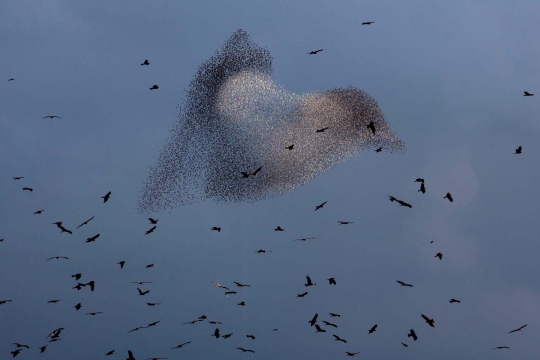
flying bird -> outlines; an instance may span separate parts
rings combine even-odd
[[[36,214],[40,214],[45,210],[39,210],[33,213],[35,215]]]
[[[321,204],[317,206],[316,205],[315,211],[316,211],[324,207],[324,205],[328,202],[326,201]]]
[[[459,303],[462,301],[455,299],[451,298],[449,302],[452,303]]]
[[[326,280],[330,281],[329,282],[329,285],[336,285],[336,283],[335,278],[330,278]]]
[[[367,22],[363,22],[362,25],[370,25],[374,23],[374,21],[371,21]]]
[[[322,51],[323,51],[323,49],[319,49],[319,50],[312,51],[309,53],[307,54],[311,55],[316,54]]]
[[[353,355],[358,354],[361,352],[346,352],[347,356],[355,356]]]
[[[315,239],[315,237],[310,237],[306,238],[302,238],[294,239],[296,241],[304,241],[312,239]]]
[[[437,253],[434,257],[438,257],[441,261],[442,260],[443,254],[441,252]]]
[[[103,201],[105,204],[109,199],[111,195],[111,191],[110,190],[107,194],[101,197],[101,198],[105,199]]]
[[[232,336],[233,334],[234,333],[231,333],[227,334],[221,336],[223,337],[221,338],[226,339]]]
[[[370,334],[376,331],[376,329],[378,325],[376,324],[372,326],[371,329],[368,330],[368,334]]]
[[[354,223],[355,222],[343,221],[338,221],[340,225],[345,225]]]
[[[52,257],[45,260],[57,259],[55,260],[62,259],[69,259],[68,257],[62,256],[56,256]]]
[[[148,293],[149,293],[150,290],[144,291],[144,292],[139,288],[137,288],[139,295],[143,296]]]
[[[373,135],[376,131],[373,121],[371,121],[367,126],[368,129],[372,130]]]
[[[46,345],[39,348],[40,349],[40,353],[42,353],[47,349],[48,345]]]
[[[411,208],[413,207],[409,204],[403,201],[392,196],[389,196],[389,198],[391,202],[395,201],[399,203],[401,207],[402,206],[405,206]]]
[[[31,348],[27,345],[18,343],[11,343],[14,345],[18,348],[25,348],[29,349]]]
[[[317,324],[315,324],[316,332],[325,332],[327,331],[323,329]]]
[[[183,346],[188,344],[192,342],[190,341],[183,343],[176,346],[171,349],[178,349],[183,347]]]
[[[150,268],[155,266],[155,264],[150,264],[146,265],[146,268]]]
[[[99,233],[97,234],[92,237],[86,239],[86,243],[93,242],[95,242],[96,239],[99,238],[100,234]]]
[[[404,347],[408,347],[409,346],[405,343],[401,342],[401,343]]]
[[[146,235],[147,235],[153,232],[157,227],[158,226],[153,226],[153,227],[146,231],[145,234]]]
[[[131,350],[128,350],[128,358],[125,359],[127,360],[136,360]]]
[[[216,231],[220,232],[221,231],[221,227],[215,227],[215,226],[211,228],[212,231]]]
[[[82,308],[82,304],[80,303],[76,304],[74,307],[77,311],[81,309]]]
[[[98,314],[102,314],[102,312],[88,312],[90,313],[86,313],[86,315],[90,315],[94,316]]]
[[[237,304],[237,305],[241,306],[245,306],[245,302],[243,301]]]
[[[146,304],[149,306],[154,306],[162,304],[160,303],[150,303],[150,302]]]
[[[143,63],[142,62],[141,66],[145,65],[149,65],[150,64],[148,60],[146,58]]]
[[[279,226],[278,226],[273,230],[278,231],[284,231],[284,229]]]
[[[285,149],[290,150],[294,149],[294,144],[292,144],[286,147],[285,148]]]
[[[434,319],[431,319],[426,316],[423,314],[421,314],[422,317],[426,322],[428,324],[432,327],[436,327],[434,325]]]
[[[312,286],[317,284],[313,283],[312,282],[312,281],[310,277],[308,276],[306,276],[307,282],[308,283],[304,284],[307,288],[307,286]]]
[[[406,283],[401,281],[396,281],[402,286],[409,287],[413,287],[413,285],[409,284]]]
[[[29,187],[25,187],[21,189],[32,192],[33,190],[33,189]]]
[[[499,346],[494,348],[492,349],[511,349],[507,346]]]
[[[95,216],[92,216],[92,217],[81,224],[77,227],[77,229],[83,226],[84,225],[88,224],[92,219],[94,219]]]
[[[381,147],[380,147],[376,149],[375,152],[381,152],[383,148]]]
[[[54,115],[51,115],[43,117],[43,119],[48,118],[52,119],[57,118],[61,118],[61,117]]]
[[[312,326],[315,325],[316,321],[317,323],[318,314],[317,312],[309,322],[311,327]]]
[[[518,332],[522,331],[522,329],[526,327],[528,324],[526,324],[522,326],[509,332],[510,333]]]
[[[153,90],[159,89],[159,86],[158,85],[154,85],[150,88],[148,89]]]
[[[322,321],[325,325],[330,326],[337,328],[339,327],[335,324],[331,323],[327,321]]]
[[[320,129],[318,129],[317,128],[316,133],[321,133],[329,129],[327,128],[329,127],[324,127]]]
[[[522,146],[519,146],[515,151],[514,155],[515,154],[522,154]]]
[[[146,326],[149,327],[156,326],[159,322],[160,324],[160,321],[156,321],[156,322],[151,323]]]
[[[121,268],[121,270],[124,266],[125,264],[125,260],[124,262],[123,260],[117,263],[118,264],[119,264]]]
[[[451,202],[453,202],[453,199],[451,194],[449,193],[448,192],[444,198],[446,198]]]
[[[423,192],[421,193],[425,194],[425,190],[426,191],[424,183],[421,183],[420,190],[419,188],[418,192]]]
[[[298,293],[296,297],[299,298],[306,296],[308,293],[309,292],[305,292],[301,294],[299,294]]]
[[[78,273],[70,276],[75,278],[75,281],[77,281],[82,277],[82,273]]]
[[[239,287],[251,287],[251,285],[244,284],[237,282],[233,282]]]
[[[253,335],[246,335],[246,337],[251,338],[253,340],[255,340],[255,336]]]
[[[328,314],[332,317],[339,317],[342,315],[334,313],[330,313]]]
[[[25,178],[23,177],[13,177],[13,180],[19,180]]]
[[[246,349],[241,347],[237,347],[237,349],[241,350],[243,352],[249,352],[254,353],[254,351],[249,349]]]
[[[158,219],[149,218],[147,219],[151,222],[150,223],[155,225],[160,220]]]
[[[13,356],[14,359],[22,350],[23,349],[17,349],[13,351],[11,351],[11,353]]]
[[[91,291],[93,292],[95,287],[95,280],[94,282],[93,280],[83,285],[88,286],[86,285],[90,286]]]
[[[535,95],[526,91],[524,91],[524,95],[522,96],[533,96]]]
[[[262,249],[258,249],[260,250],[256,251],[256,253],[262,253],[271,252],[273,251]]]
[[[333,336],[335,339],[335,341],[340,341],[344,343],[348,343],[347,342],[346,340],[341,338],[338,336],[334,334]]]
[[[16,78],[11,78],[6,81],[14,81],[15,79]]]
[[[108,352],[104,355],[106,356],[109,356],[114,354],[115,350],[112,350]]]
[[[141,285],[144,284],[149,283],[153,283],[150,281],[141,281],[137,282],[130,282],[132,283]]]
[[[12,300],[1,300],[0,303],[0,305],[7,304],[5,303],[12,302]]]
[[[415,342],[418,339],[416,334],[414,330],[412,329],[411,328],[409,334],[407,334],[407,337],[412,337]]]

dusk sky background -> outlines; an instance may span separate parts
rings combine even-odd
[[[0,300],[13,300],[0,306],[0,358],[10,358],[14,341],[29,345],[17,359],[100,359],[110,350],[117,350],[109,359],[124,359],[130,349],[138,360],[151,357],[203,359],[338,359],[358,350],[360,359],[473,359],[539,359],[540,313],[540,243],[538,236],[540,166],[540,104],[540,4],[536,1],[319,1],[82,1],[1,1],[0,7],[0,238]],[[246,31],[254,42],[268,49],[273,57],[274,79],[287,90],[300,94],[353,85],[375,97],[387,120],[408,148],[403,155],[367,151],[338,165],[307,184],[276,198],[252,203],[216,203],[210,200],[157,213],[140,214],[136,198],[168,137],[193,74],[238,28]],[[214,324],[181,325],[202,315],[218,322],[221,334],[234,333],[230,339],[213,339]],[[307,322],[316,314],[340,326],[318,334]],[[77,283],[69,276],[82,272],[81,282],[96,281],[96,291],[71,289]],[[64,327],[60,341],[48,344],[44,337],[58,327]],[[228,297],[211,283],[216,281],[239,293]],[[389,194],[411,203],[411,210],[388,201]],[[159,219],[157,230],[147,236],[148,216]],[[132,281],[154,281],[138,287],[151,293],[140,297]],[[127,334],[130,329],[160,320],[157,326]],[[426,194],[418,193],[417,177],[425,178]],[[60,220],[73,234],[60,233],[55,223]],[[426,324],[420,314],[435,318],[435,329]],[[406,335],[412,327],[420,338],[415,343]],[[305,289],[305,275],[318,285]],[[69,260],[44,260],[56,255],[69,256]],[[95,220],[76,230],[77,225],[95,215]],[[109,191],[113,194],[105,205],[100,197]],[[93,244],[84,241],[97,233],[102,234]],[[332,333],[348,340],[347,344],[334,341]],[[238,290],[232,281],[253,285]],[[186,341],[193,342],[179,350],[170,348]],[[398,280],[413,284],[413,288],[399,287]],[[453,204],[443,198],[448,191],[454,196]],[[236,347],[253,349],[255,353],[241,353]],[[507,332],[528,323],[521,333]],[[326,201],[326,207],[314,213],[315,206]],[[316,239],[304,242],[292,239],[312,236]],[[330,277],[336,278],[337,286],[327,285]],[[330,318],[328,312],[340,313],[342,318]],[[58,115],[62,119],[41,119],[47,115]],[[461,304],[449,304],[450,297],[461,300]],[[497,346],[509,346],[510,350],[491,350]],[[83,307],[78,312],[72,307],[80,301]],[[538,94],[523,98],[523,90]],[[314,57],[305,53],[325,49]],[[523,155],[512,154],[522,145]],[[84,313],[102,310],[96,317]],[[41,355],[37,347],[49,344]],[[126,260],[124,270],[115,263]],[[374,323],[378,331],[367,335]],[[220,225],[220,234],[209,229]],[[139,66],[147,58],[151,66]],[[255,254],[261,248],[272,253]],[[145,302],[161,302],[154,308]],[[278,224],[286,231],[273,231]],[[444,259],[433,258],[440,251]],[[338,225],[339,220],[355,223]]]

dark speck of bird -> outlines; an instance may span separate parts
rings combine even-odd
[[[362,25],[370,25],[374,23],[374,21],[370,21],[366,22],[363,22]]]
[[[154,85],[148,89],[153,90],[159,89],[159,86],[158,85]]]
[[[453,202],[453,199],[451,194],[449,193],[448,192],[444,198],[448,199],[450,202]]]
[[[533,96],[535,95],[526,91],[524,91],[524,95],[522,96]]]
[[[514,154],[522,154],[522,146],[520,146],[515,150]]]
[[[150,65],[150,63],[146,58],[142,64],[141,62],[141,66],[148,65]]]
[[[103,198],[103,203],[106,203],[109,199],[111,195],[111,191],[110,191],[105,195],[100,198]]]
[[[317,54],[322,51],[323,51],[323,49],[319,49],[319,50],[312,51],[307,54],[312,55],[313,55]]]

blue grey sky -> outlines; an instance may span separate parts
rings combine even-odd
[[[30,345],[17,356],[21,359],[98,359],[114,348],[112,359],[125,359],[129,348],[138,360],[152,357],[212,359],[338,359],[358,350],[361,358],[449,359],[466,358],[539,358],[540,293],[537,231],[540,172],[539,109],[540,4],[536,1],[309,1],[91,1],[3,1],[0,5],[0,239],[0,300],[14,300],[0,306],[0,359],[9,358],[13,341]],[[249,204],[203,202],[150,215],[137,212],[137,195],[177,119],[185,88],[198,68],[240,27],[273,55],[274,80],[298,94],[354,85],[373,96],[408,149],[404,155],[367,152],[339,165],[296,190],[277,198]],[[315,314],[340,326],[318,335],[308,322]],[[230,339],[211,338],[216,326],[204,322],[181,325],[202,315],[219,322],[221,334],[234,333]],[[227,298],[211,281],[236,289],[233,280],[253,285]],[[76,291],[71,275],[80,272],[83,282],[95,280],[97,289]],[[49,344],[44,337],[58,327],[64,327],[60,341]],[[145,236],[149,216],[160,219],[155,233]],[[387,201],[389,194],[413,204],[412,210]],[[140,297],[132,281],[154,281],[140,287],[151,292]],[[302,299],[306,274],[316,283]],[[418,193],[417,177],[425,177],[427,194]],[[160,320],[157,326],[127,334],[130,329]],[[58,232],[56,220],[73,231],[73,235]],[[420,314],[436,319],[435,329],[426,325]],[[406,336],[411,327],[420,337],[416,343]],[[193,343],[175,351],[170,348],[187,340]],[[96,219],[75,231],[76,226],[92,216]],[[44,260],[55,255],[69,256],[69,260]],[[348,340],[347,344],[333,341],[332,333]],[[113,194],[105,205],[100,198],[110,190]],[[413,288],[399,287],[397,279],[413,284]],[[95,243],[85,243],[86,238],[101,233]],[[455,197],[452,204],[442,197],[449,191]],[[312,211],[322,201],[329,201],[321,211]],[[292,239],[313,236],[314,241],[300,242]],[[328,277],[336,277],[337,286],[327,285]],[[255,353],[241,353],[236,347],[253,349]],[[521,333],[507,332],[528,323]],[[84,313],[102,310],[103,314],[92,317]],[[377,331],[369,336],[367,330],[378,323]],[[342,318],[329,318],[328,312],[340,313]],[[59,115],[62,119],[41,119],[47,115]],[[272,253],[256,254],[257,249],[270,249]],[[460,304],[449,304],[450,297],[462,300]],[[38,347],[48,344],[47,351],[40,355]],[[161,302],[160,306],[148,307],[145,302]],[[510,350],[491,350],[497,346],[509,346]],[[444,254],[442,261],[433,257],[438,251]],[[313,57],[307,51],[325,49]],[[512,154],[521,144],[523,155]],[[538,95],[523,98],[524,90]],[[126,260],[124,270],[115,263]],[[339,226],[338,220],[355,222]],[[272,231],[279,224],[285,232]],[[147,58],[151,66],[139,66]],[[221,233],[209,230],[220,225]],[[81,311],[72,308],[81,301]],[[148,91],[156,83],[161,89]]]

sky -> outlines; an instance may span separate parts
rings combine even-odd
[[[0,306],[0,358],[8,358],[16,342],[30,345],[17,356],[21,359],[98,359],[114,348],[112,359],[124,359],[130,349],[137,359],[168,358],[338,359],[353,351],[361,358],[450,359],[475,357],[537,359],[539,355],[540,292],[537,231],[540,172],[539,63],[540,4],[536,1],[410,2],[376,1],[117,1],[70,2],[49,0],[0,2],[0,240],[0,300],[13,300]],[[404,155],[367,151],[338,165],[302,187],[276,198],[252,203],[216,203],[211,200],[147,215],[139,213],[136,198],[178,118],[178,110],[193,74],[238,29],[246,30],[254,42],[269,49],[273,59],[275,81],[298,95],[352,85],[374,96],[391,126],[407,146]],[[314,314],[339,326],[318,334],[308,323]],[[205,322],[182,325],[205,314],[223,333],[234,333],[229,339],[212,338],[216,326]],[[96,291],[71,289],[77,284],[70,275],[82,272],[82,282],[95,280]],[[51,330],[64,327],[60,341],[49,343],[44,339]],[[390,195],[412,203],[411,210],[388,201]],[[213,280],[239,292],[227,298]],[[159,220],[156,231],[146,236],[150,216]],[[425,178],[426,194],[418,193],[417,177]],[[157,321],[158,325],[128,334],[128,330]],[[58,230],[56,220],[74,232],[71,236]],[[436,319],[434,329],[426,324],[420,314]],[[418,334],[418,342],[406,337],[411,328]],[[318,285],[305,288],[306,274]],[[334,341],[332,333],[348,340],[347,344]],[[186,341],[192,342],[177,351],[170,348]],[[236,288],[234,281],[253,285],[248,288]],[[96,216],[88,225],[74,229],[91,216]],[[84,240],[99,233],[100,237],[91,244]],[[324,208],[314,213],[315,205],[328,201]],[[507,332],[528,323],[521,333]],[[415,285],[400,288],[397,279]],[[323,48],[322,53],[308,56],[306,52]],[[241,353],[236,347],[251,349],[256,353]],[[154,281],[139,287],[131,281]],[[292,240],[304,237],[316,237],[308,242]],[[326,280],[332,276],[338,283],[333,287]],[[44,260],[59,255],[69,260]],[[329,318],[329,312],[342,314],[340,318]],[[455,201],[442,199],[450,191]],[[136,287],[151,292],[139,296]],[[107,204],[100,198],[111,191]],[[523,91],[539,94],[523,98]],[[523,155],[512,154],[522,145]],[[374,323],[378,331],[367,335]],[[54,114],[61,119],[41,119]],[[338,220],[355,222],[340,226]],[[162,303],[151,308],[145,302]],[[151,65],[139,66],[147,58]],[[48,344],[40,356],[38,348]],[[308,290],[305,298],[295,296]],[[273,231],[279,224],[285,231]]]

